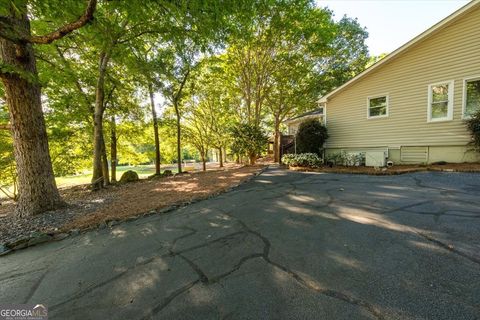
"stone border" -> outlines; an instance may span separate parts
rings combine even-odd
[[[60,231],[52,233],[34,232],[28,237],[21,238],[13,242],[0,244],[0,256],[6,255],[15,251],[23,249],[47,242],[59,241],[71,236],[75,236],[86,232],[108,228],[112,228],[114,226],[125,222],[134,221],[144,217],[156,214],[164,214],[187,206],[191,204],[199,202],[216,197],[222,194],[230,192],[244,184],[251,181],[258,176],[265,172],[269,168],[268,164],[246,179],[238,183],[223,190],[201,197],[199,197],[187,202],[176,203],[158,210],[152,210],[144,213],[118,220],[106,220],[96,225],[82,229],[74,229],[67,231]]]
[[[364,175],[381,176],[398,175],[419,172],[453,172],[476,173],[480,173],[480,169],[463,169],[447,168],[425,167],[412,168],[396,170],[397,169],[388,169],[384,168],[377,171],[366,171],[338,169],[332,168],[325,170],[321,168],[299,167],[294,167],[290,166],[288,170],[303,172],[317,172],[321,173],[344,174],[357,174]]]

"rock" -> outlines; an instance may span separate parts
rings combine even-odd
[[[123,173],[119,182],[121,183],[125,183],[134,182],[139,180],[139,176],[138,175],[135,171],[131,170],[129,170]]]
[[[107,226],[110,228],[120,223],[118,222],[120,221],[114,220],[109,221],[107,222]]]
[[[70,234],[73,236],[79,235],[80,234],[80,230],[78,229],[74,229],[70,231]]]
[[[67,233],[58,233],[53,236],[53,240],[56,241],[62,240],[68,237],[70,235]]]
[[[168,177],[168,176],[172,176],[173,174],[171,170],[164,170],[163,175],[163,176]]]
[[[148,178],[146,179],[151,180],[156,180],[162,178],[163,178],[163,174],[155,174],[148,176]]]
[[[168,206],[170,207],[166,207],[159,210],[158,213],[166,213],[174,210],[176,208],[173,206]]]
[[[29,238],[21,238],[17,240],[8,244],[7,243],[8,248],[12,249],[13,250],[17,250],[22,249],[28,246],[28,244]]]
[[[52,238],[50,235],[40,232],[34,232],[28,242],[28,246],[31,246],[46,242],[48,242],[52,240]]]
[[[0,244],[0,256],[7,254],[12,251],[12,250],[5,245],[4,244]]]
[[[107,226],[107,224],[103,221],[98,225],[98,229],[105,229]]]

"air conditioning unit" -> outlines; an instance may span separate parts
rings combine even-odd
[[[384,167],[386,164],[386,159],[385,152],[383,151],[367,151],[365,155],[366,166],[377,167]]]

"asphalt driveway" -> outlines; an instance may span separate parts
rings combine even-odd
[[[67,239],[23,250],[0,258],[0,303],[41,303],[48,306],[50,319],[433,319],[480,319],[480,175],[460,173],[422,173],[385,177],[290,172],[279,169],[270,169],[254,180],[233,191],[210,200],[203,201],[164,215],[156,215]]]

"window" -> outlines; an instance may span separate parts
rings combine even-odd
[[[434,84],[429,86],[428,109],[428,122],[442,121],[453,120],[453,93],[454,81],[444,82],[445,83]]]
[[[378,96],[376,97],[369,97],[368,100],[368,112],[367,117],[369,118],[386,117],[388,116],[388,96]]]
[[[463,112],[463,116],[466,118],[472,116],[475,112],[480,111],[480,77],[472,79],[466,79],[464,82],[464,93]]]

